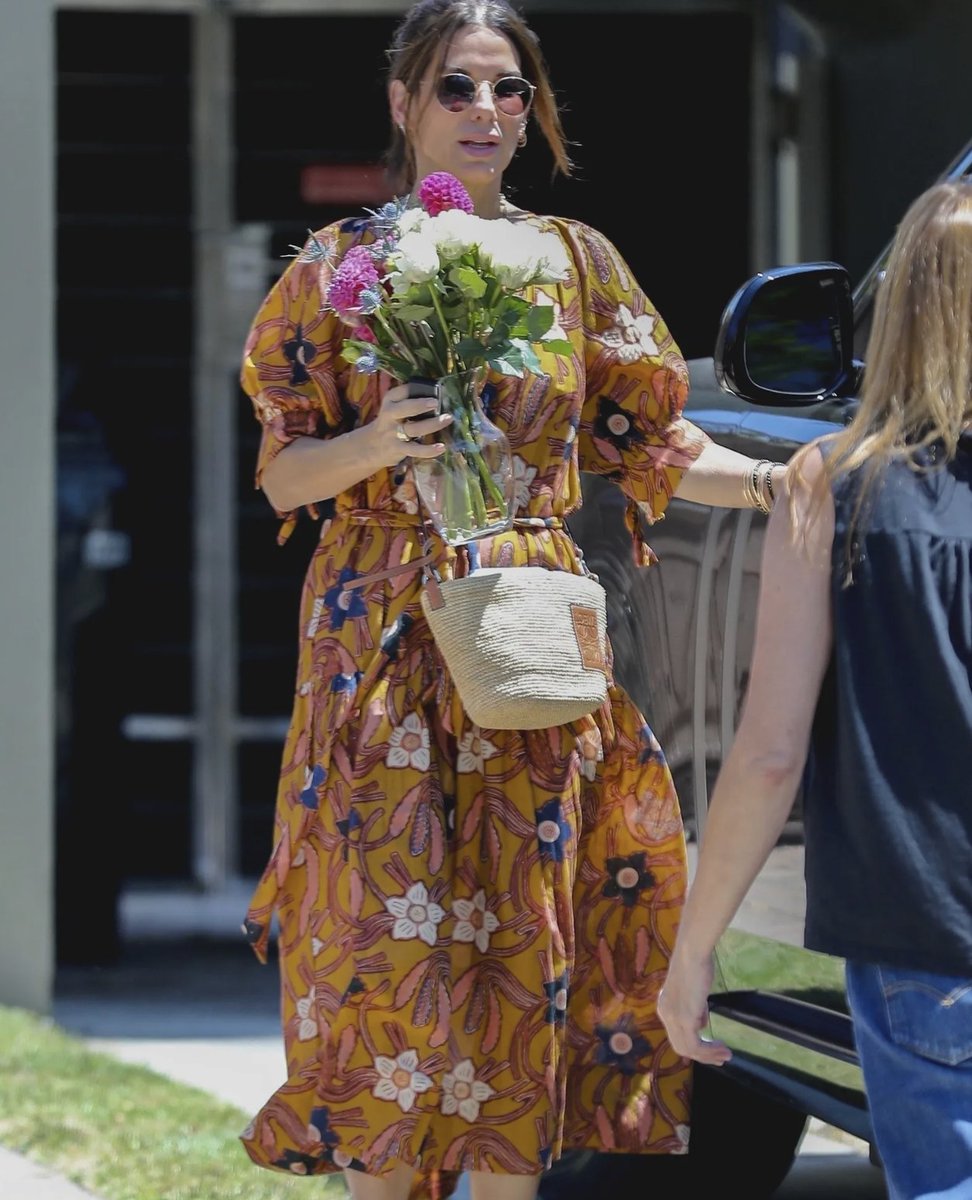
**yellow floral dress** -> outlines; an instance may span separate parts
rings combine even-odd
[[[603,709],[568,726],[521,732],[478,728],[467,718],[422,616],[417,568],[347,590],[354,579],[408,563],[422,554],[415,492],[405,461],[337,496],[308,567],[300,603],[299,654],[292,718],[282,758],[272,852],[249,908],[244,928],[263,962],[275,919],[288,1075],[240,1137],[254,1163],[306,1175],[354,1168],[381,1176],[402,1160],[418,1169],[417,1194],[447,1194],[462,1170],[538,1174],[566,1148],[679,1153],[687,1146],[690,1072],[668,1042],[655,1010],[686,890],[686,854],[679,806],[662,750],[631,699],[613,683]],[[637,535],[636,507],[657,520],[707,438],[683,417],[688,371],[673,337],[607,238],[576,220],[529,217],[563,238],[573,265],[566,281],[529,293],[555,308],[556,324],[575,349],[570,357],[540,354],[545,373],[520,379],[490,375],[485,397],[491,419],[507,432],[515,458],[518,522],[512,531],[475,543],[481,565],[546,564],[581,570],[575,548],[559,520],[581,505],[580,470],[610,477],[624,490],[639,563],[653,559]],[[241,380],[263,428],[257,473],[296,436],[334,437],[373,419],[389,378],[355,372],[339,357],[345,327],[321,306],[327,279],[345,249],[370,233],[363,221],[346,221],[317,232],[328,261],[292,261],[255,316],[245,350]],[[439,567],[448,576],[457,555],[443,548]],[[297,515],[279,513],[285,539]]]

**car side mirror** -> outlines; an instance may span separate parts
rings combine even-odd
[[[811,405],[829,397],[852,393],[858,384],[860,364],[853,358],[853,305],[849,274],[846,269],[830,261],[775,268],[755,275],[738,290],[723,312],[714,353],[714,369],[718,383],[726,390],[753,403],[776,406]]]

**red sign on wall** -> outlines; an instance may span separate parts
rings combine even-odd
[[[316,163],[303,166],[300,176],[300,198],[307,205],[343,205],[372,206],[379,205],[390,199],[392,194],[381,166],[377,164]]]

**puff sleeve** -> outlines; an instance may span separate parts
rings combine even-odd
[[[253,319],[245,345],[240,376],[241,386],[252,402],[255,415],[262,428],[254,482],[259,489],[266,466],[293,440],[302,436],[325,438],[350,430],[354,418],[341,399],[343,383],[348,367],[340,358],[341,343],[346,331],[333,312],[323,310],[326,285],[346,245],[342,225],[336,224],[310,236],[302,252],[293,259],[267,295]],[[275,510],[282,523],[277,542],[285,542],[295,526],[297,513]],[[319,516],[315,506],[307,506],[311,516]]]
[[[614,479],[629,499],[624,520],[634,540],[636,561],[643,566],[655,561],[654,553],[641,541],[639,510],[651,524],[661,518],[683,475],[709,442],[708,436],[682,415],[688,392],[688,367],[675,341],[657,310],[638,284],[618,250],[604,235],[578,222],[569,230],[580,292],[586,374],[586,390],[578,433],[579,469]]]

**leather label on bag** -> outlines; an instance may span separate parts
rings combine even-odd
[[[434,611],[438,610],[444,607],[445,601],[438,583],[435,579],[430,577],[425,581],[425,592],[430,608]]]
[[[583,667],[587,669],[599,670],[606,673],[604,650],[598,626],[597,611],[593,608],[572,603],[571,608],[573,624]]]

